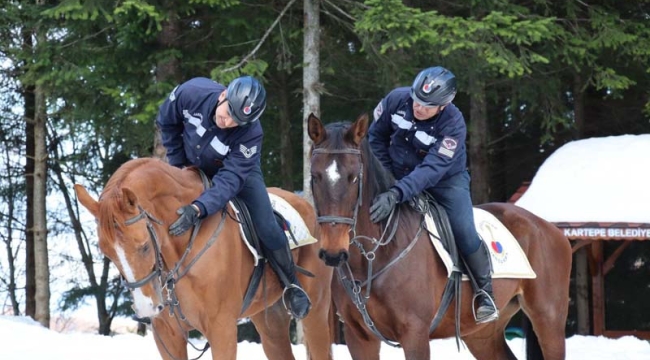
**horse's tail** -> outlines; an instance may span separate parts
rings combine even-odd
[[[540,344],[537,336],[534,331],[531,321],[525,316],[524,317],[522,324],[526,342],[526,360],[544,360]]]

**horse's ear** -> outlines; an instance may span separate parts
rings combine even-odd
[[[356,145],[360,145],[362,140],[366,136],[368,127],[368,123],[369,119],[367,113],[363,113],[365,114],[360,115],[352,125],[348,131],[348,134],[352,140]]]
[[[124,206],[123,210],[128,211],[135,213],[139,211],[136,208],[138,203],[138,199],[134,192],[128,188],[123,188],[122,191],[122,206]]]
[[[98,207],[99,207],[98,203],[88,192],[85,187],[79,184],[75,184],[74,189],[77,196],[78,201],[83,206],[96,218],[98,217]]]
[[[308,119],[308,132],[309,136],[313,143],[317,145],[326,139],[326,132],[320,119],[310,112]]]

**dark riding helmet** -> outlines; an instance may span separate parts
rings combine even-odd
[[[456,78],[452,72],[442,67],[438,66],[425,69],[420,72],[415,79],[412,85],[410,93],[414,101],[427,106],[437,106],[446,105],[452,101],[456,95],[457,89]]]
[[[242,76],[232,81],[227,88],[226,101],[227,99],[231,118],[240,126],[244,126],[249,125],[258,120],[265,109],[266,105],[266,91],[260,82],[256,79],[250,76]]]

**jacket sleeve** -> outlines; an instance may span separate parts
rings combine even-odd
[[[161,132],[162,142],[167,151],[167,155],[170,165],[180,168],[187,164],[186,156],[183,143],[183,134],[184,128],[183,117],[181,113],[181,105],[183,92],[181,87],[177,86],[170,94],[160,107],[156,122],[158,127]]]
[[[212,178],[212,187],[203,192],[195,202],[200,207],[202,212],[202,217],[215,213],[221,209],[233,198],[241,191],[248,176],[255,168],[260,166],[260,156],[263,135],[261,134],[249,138],[238,144],[228,153],[223,162],[223,166]],[[203,213],[205,209],[205,216]]]
[[[412,170],[409,174],[398,181],[395,185],[402,193],[402,202],[410,199],[428,188],[435,186],[459,158],[462,157],[461,152],[465,152],[466,128],[463,115],[459,112],[453,116],[449,124],[442,129],[440,139],[431,147],[421,163]]]
[[[387,108],[387,98],[383,98],[379,103],[373,112],[374,120],[370,126],[368,133],[369,143],[373,153],[387,170],[392,172],[392,161],[389,154],[389,147],[391,139],[392,131],[390,120],[390,112]]]

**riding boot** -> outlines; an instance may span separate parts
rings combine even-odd
[[[482,240],[478,250],[466,257],[466,263],[473,275],[476,283],[472,282],[474,289],[474,296],[472,304],[472,309],[477,323],[484,323],[493,321],[497,319],[499,315],[494,299],[492,283],[492,269],[489,251],[486,244]],[[477,303],[477,308],[474,307]]]
[[[311,307],[311,303],[307,294],[302,288],[295,274],[295,267],[291,252],[288,245],[284,247],[276,250],[267,250],[267,257],[272,268],[273,268],[284,287],[282,299],[285,307],[294,318],[301,319],[307,315]],[[286,306],[285,295],[288,297],[290,306]]]

